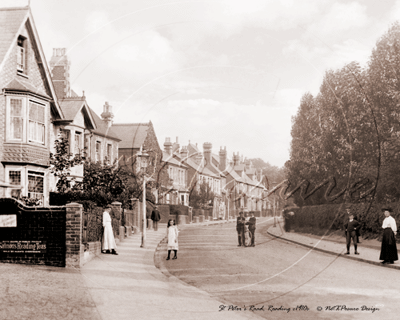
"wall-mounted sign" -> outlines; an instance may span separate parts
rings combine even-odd
[[[17,218],[15,214],[11,215],[0,215],[0,227],[16,227],[17,225]]]
[[[27,240],[29,241],[0,241],[0,252],[9,253],[45,253],[46,251],[46,242],[44,241],[31,241]]]

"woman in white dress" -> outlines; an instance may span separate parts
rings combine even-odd
[[[113,233],[112,224],[112,220],[110,215],[111,207],[107,206],[104,211],[103,214],[103,226],[104,230],[103,234],[102,253],[110,253],[110,249],[112,254],[118,255],[118,254],[115,249],[116,249],[116,245]]]
[[[173,250],[175,255],[172,259],[177,259],[178,243],[178,234],[179,232],[177,227],[175,224],[175,220],[171,219],[168,222],[167,229],[168,249],[168,256],[166,260],[170,260],[170,256],[171,250]]]

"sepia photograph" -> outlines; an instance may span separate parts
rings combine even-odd
[[[400,0],[0,0],[0,320],[177,320],[290,319],[396,320],[400,294],[397,226],[400,221]]]

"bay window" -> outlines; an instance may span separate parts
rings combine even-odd
[[[44,144],[45,140],[45,106],[39,104],[29,100],[29,141],[35,142],[39,143]]]
[[[45,145],[46,141],[46,106],[45,102],[41,103],[39,101],[35,101],[26,96],[6,96],[6,142],[18,142]]]
[[[44,173],[42,172],[33,171],[29,170],[28,173],[28,197],[31,198],[39,199],[43,201],[44,193]]]
[[[23,115],[23,106],[22,104],[23,100],[21,99],[15,99],[13,98],[9,100],[10,108],[10,139],[15,140],[22,140],[23,138],[23,124],[24,120]]]

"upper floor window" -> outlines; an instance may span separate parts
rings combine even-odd
[[[23,100],[21,99],[13,99],[13,98],[9,100],[10,102],[10,139],[15,140],[22,140],[23,138],[23,119],[24,121],[23,112],[23,103],[22,105]]]
[[[31,143],[45,145],[46,143],[46,113],[46,106],[45,102],[41,103],[38,101],[29,99],[28,97],[20,96],[8,96],[6,100],[6,142],[14,142]]]
[[[18,37],[17,46],[17,72],[26,74],[27,72],[27,56],[26,51],[27,43],[27,39],[21,36]]]
[[[44,144],[45,140],[45,106],[36,103],[29,100],[29,141],[37,142]]]

